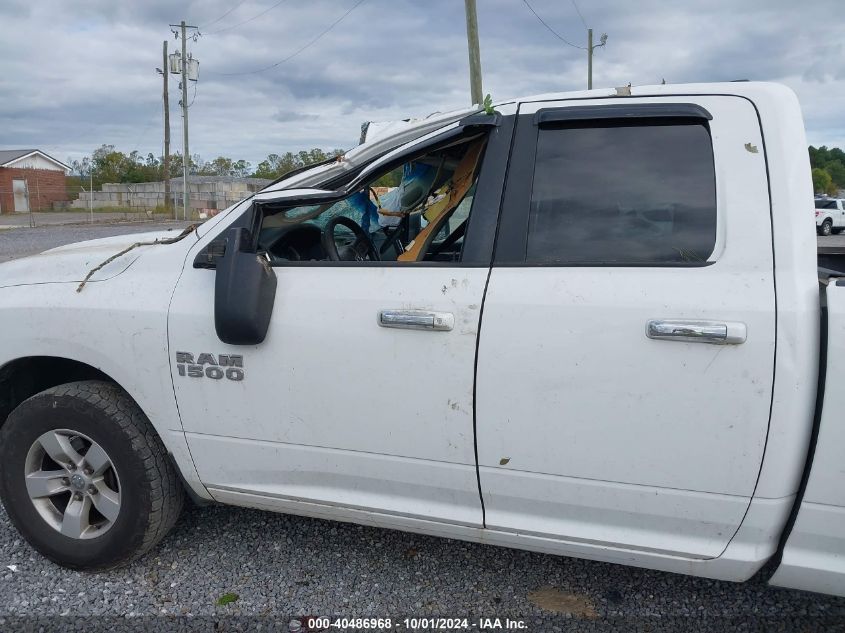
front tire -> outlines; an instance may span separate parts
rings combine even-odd
[[[134,401],[119,386],[103,381],[83,381],[61,385],[36,394],[18,406],[10,415],[0,431],[0,491],[4,506],[13,524],[34,548],[57,564],[73,569],[104,570],[128,563],[154,547],[174,525],[183,505],[184,491],[162,443],[149,421]]]

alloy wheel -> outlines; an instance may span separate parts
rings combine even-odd
[[[111,459],[100,445],[87,436],[73,430],[57,429],[45,433],[38,437],[29,449],[25,463],[25,480],[27,492],[38,513],[51,527],[65,536],[76,539],[88,539],[98,537],[107,531],[118,517],[121,506],[121,496],[119,478]]]

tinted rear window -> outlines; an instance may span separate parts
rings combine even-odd
[[[717,220],[714,163],[709,129],[703,123],[663,124],[651,121],[641,124],[603,122],[599,125],[579,124],[539,130],[529,223],[527,262],[541,264],[595,264],[599,265],[654,264],[704,265],[715,245]]]
[[[815,200],[815,209],[837,209],[836,200]]]

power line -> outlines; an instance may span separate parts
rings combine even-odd
[[[196,98],[197,91],[197,87],[198,83],[196,81],[194,84],[194,92],[191,100],[189,104],[188,103],[188,108],[190,108],[193,104]]]
[[[547,23],[543,19],[534,9],[529,3],[528,0],[523,0],[523,2],[539,21],[555,36],[566,44],[574,48],[582,50],[586,50],[586,48],[581,46],[576,45],[566,39],[556,31]]]
[[[246,2],[248,0],[242,0],[235,5],[219,17],[211,22],[204,24],[199,28],[205,28],[214,24],[218,22],[230,14]]]
[[[199,82],[200,71],[198,65],[197,70],[197,78],[194,82],[194,89],[193,96],[190,102],[187,107],[190,108],[193,104],[196,98],[197,91],[197,87]]]
[[[248,23],[264,15],[282,4],[288,0],[280,0],[274,4],[260,13],[240,22],[233,25],[216,30],[207,34],[216,34],[231,30]]]
[[[576,0],[571,0],[571,2],[581,21],[585,28],[589,28],[576,2]]]
[[[228,76],[233,76],[255,74],[267,71],[273,69],[297,56],[315,43],[330,31],[366,0],[357,0],[353,6],[310,41],[291,54],[275,63],[268,66],[250,71],[231,73],[213,73],[217,75]]]

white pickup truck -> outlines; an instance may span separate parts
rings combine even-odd
[[[728,83],[641,87],[545,95],[498,104],[494,112],[468,109],[391,127],[338,159],[291,174],[203,224],[184,232],[103,239],[66,246],[0,266],[0,491],[10,519],[32,546],[59,565],[98,570],[126,562],[153,547],[175,523],[186,494],[194,498],[736,581],[747,580],[771,560],[772,584],[845,595],[845,391],[824,388],[825,376],[845,374],[845,285],[829,270],[820,286],[813,223],[804,212],[813,195],[802,117],[794,93],[776,84]],[[384,177],[400,186],[379,197],[370,187]]]
[[[845,227],[845,201],[841,199],[832,198],[826,197],[817,197],[814,201],[817,232],[819,235],[828,236],[834,233],[838,235]]]

